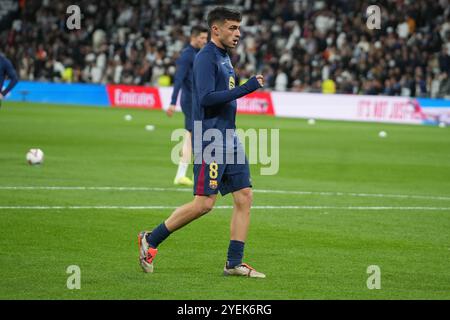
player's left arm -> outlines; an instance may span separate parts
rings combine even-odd
[[[16,72],[12,64],[9,60],[6,60],[5,63],[5,72],[8,77],[10,81],[8,85],[5,90],[1,91],[1,88],[0,89],[1,92],[0,93],[2,97],[4,97],[15,87],[18,82],[18,77]]]
[[[200,52],[194,63],[194,78],[198,85],[198,94],[201,105],[205,107],[213,106],[230,102],[257,90],[263,86],[263,76],[259,75],[251,78],[244,84],[230,90],[216,90],[215,85],[215,76],[217,72],[217,67],[210,54]]]
[[[220,104],[224,104],[242,97],[259,89],[263,87],[263,78],[259,78],[263,76],[254,76],[247,81],[247,82],[242,85],[237,87],[230,90],[212,91],[203,96],[201,101],[203,106],[212,106]]]

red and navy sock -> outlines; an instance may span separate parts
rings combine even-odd
[[[155,248],[162,242],[170,235],[170,232],[165,225],[164,221],[152,231],[151,234],[147,234],[146,238],[147,242],[150,246],[150,247]]]
[[[244,248],[245,243],[241,241],[235,240],[230,240],[227,257],[227,268],[233,268],[238,265],[242,263]]]

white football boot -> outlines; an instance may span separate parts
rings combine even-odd
[[[225,265],[223,273],[226,276],[244,276],[254,278],[266,278],[265,274],[259,272],[245,263],[241,263],[233,268],[229,268]]]
[[[152,233],[147,231],[143,231],[138,234],[139,256],[139,262],[144,272],[148,273],[152,273],[153,271],[153,261],[158,251],[157,249],[150,247],[146,239],[146,236]]]

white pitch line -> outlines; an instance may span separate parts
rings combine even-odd
[[[391,210],[401,210],[414,211],[418,210],[425,211],[450,211],[450,207],[414,207],[376,206],[349,206],[345,207],[331,206],[297,206],[252,206],[252,209],[275,210],[285,209],[304,210],[357,210],[361,211],[368,210],[376,211]],[[104,209],[109,210],[147,210],[170,209],[176,209],[176,206],[108,206],[103,206],[0,206],[0,210],[100,210]],[[232,209],[232,206],[217,206],[213,209]]]
[[[183,188],[170,188],[148,187],[110,187],[106,186],[102,187],[75,186],[74,186],[0,186],[0,190],[64,190],[79,190],[84,191],[88,190],[109,191],[183,191],[187,192],[192,190],[191,189]]]
[[[390,198],[418,199],[435,200],[450,200],[450,196],[438,196],[416,195],[411,195],[389,194],[381,194],[359,193],[333,192],[326,192],[304,191],[280,190],[272,190],[254,189],[253,192],[258,193],[263,193],[286,194],[308,195],[331,196],[342,196],[365,197]]]
[[[434,200],[450,200],[450,196],[440,196],[418,195],[392,194],[382,194],[360,193],[332,192],[303,191],[287,190],[275,190],[253,189],[254,193],[290,194],[297,195],[307,195],[330,196],[340,196],[363,197],[390,198],[415,199]],[[116,187],[106,186],[102,187],[74,186],[0,186],[0,190],[59,190],[63,191],[68,190],[74,190],[87,191],[91,190],[102,191],[149,191],[164,192],[168,191],[185,192],[192,192],[192,189],[184,188],[173,188],[151,187]]]

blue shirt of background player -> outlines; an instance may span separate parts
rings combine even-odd
[[[18,82],[18,78],[15,70],[10,60],[9,60],[1,54],[0,55],[0,93],[5,97],[14,87],[17,83]],[[3,90],[3,85],[5,80],[5,76],[7,76],[8,77],[10,81],[7,87]]]
[[[191,125],[192,121],[191,117],[192,109],[192,80],[193,74],[192,70],[195,57],[199,50],[195,48],[190,44],[184,48],[176,62],[176,72],[174,78],[174,86],[172,95],[171,100],[171,104],[175,105],[177,100],[180,89],[181,89],[181,93],[180,102],[182,110],[185,116],[185,125],[187,130],[192,131],[192,127]]]
[[[255,76],[251,78],[244,84],[235,88],[235,73],[228,54],[226,50],[220,48],[210,41],[205,46],[195,57],[193,71],[193,102],[192,109],[193,121],[201,121],[202,125],[202,138],[205,131],[212,128],[220,130],[223,137],[223,141],[214,141],[214,145],[218,147],[224,147],[224,151],[231,151],[235,150],[239,142],[235,134],[231,146],[226,139],[226,129],[236,129],[235,119],[236,119],[237,104],[236,99],[248,94],[260,88],[261,87]],[[194,150],[196,137],[199,133],[193,132]],[[202,148],[207,145],[212,142],[203,142]]]

